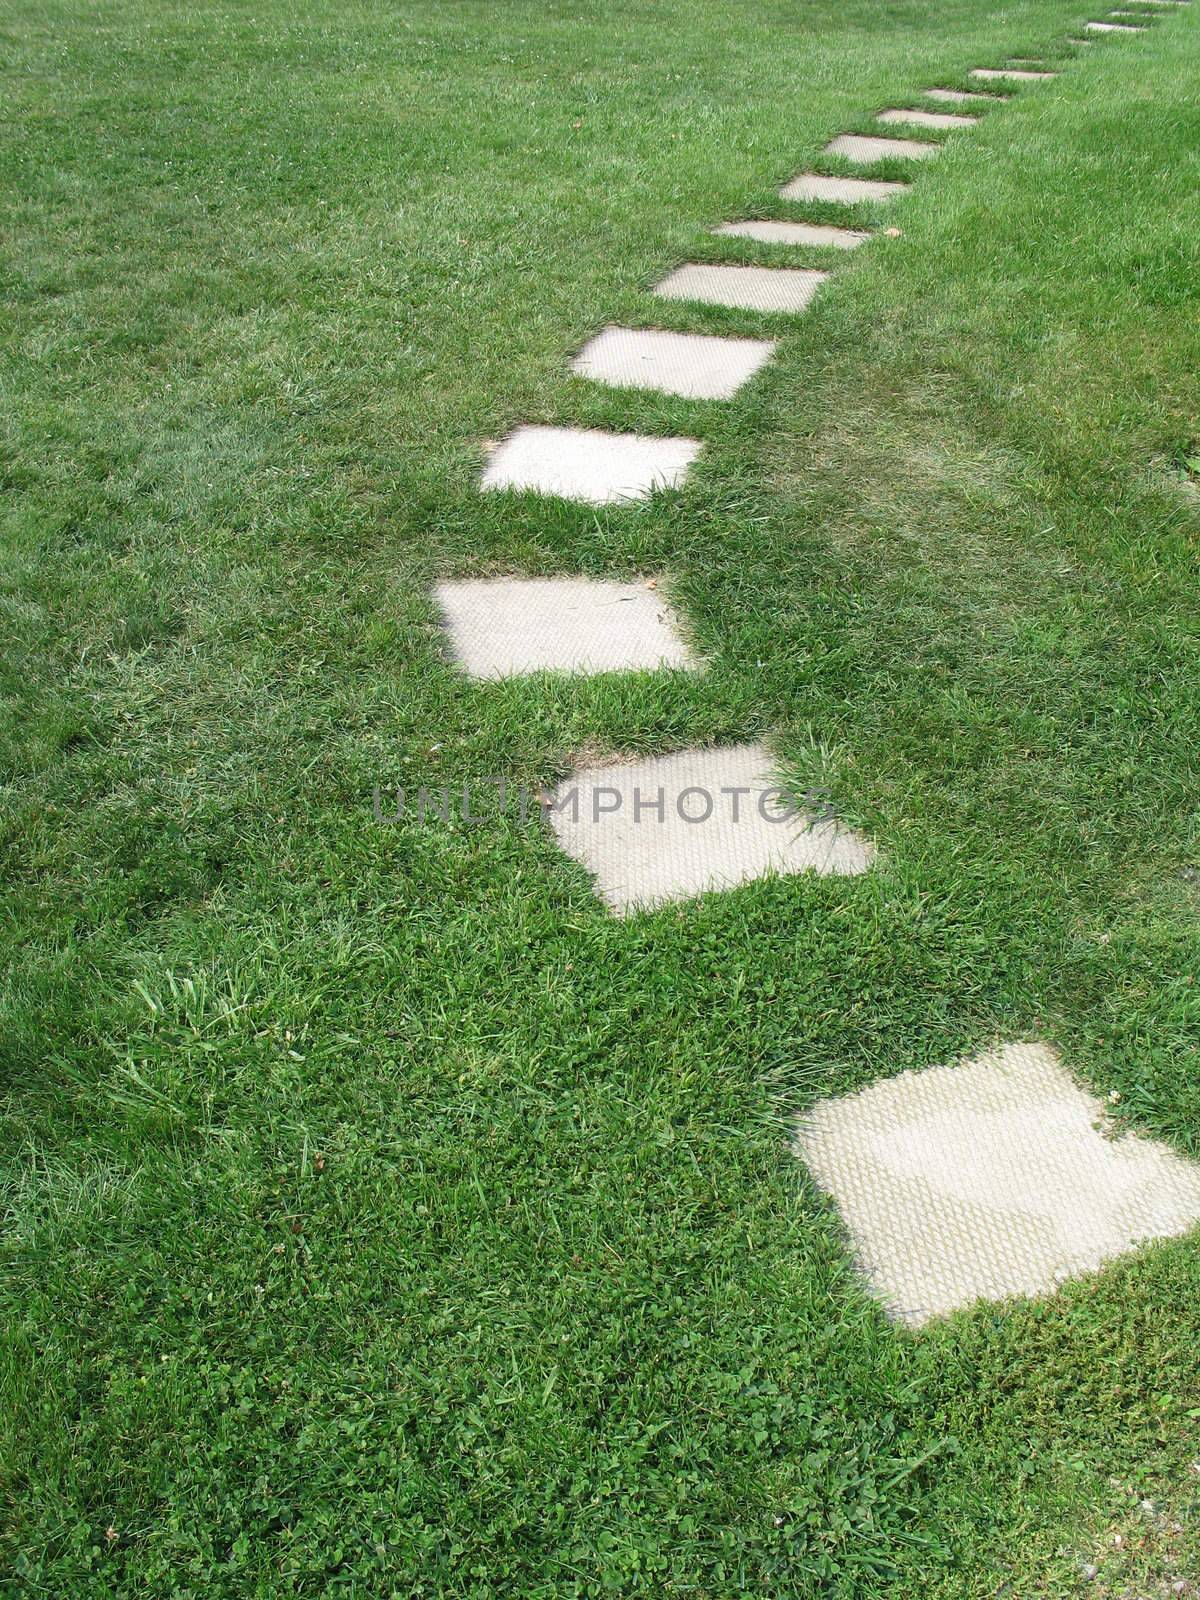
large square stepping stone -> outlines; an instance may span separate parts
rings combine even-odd
[[[811,173],[797,175],[779,190],[782,199],[797,201],[823,201],[844,204],[885,201],[907,191],[910,186],[906,183],[846,177],[833,177]]]
[[[845,249],[853,249],[867,241],[871,235],[867,232],[831,226],[796,222],[750,219],[725,223],[712,230],[718,234],[746,237],[763,243]]]
[[[584,346],[571,365],[576,374],[613,386],[655,390],[683,397],[701,399],[728,399],[770,359],[777,341],[685,334],[660,330],[636,330],[610,325]]]
[[[655,287],[654,293],[662,298],[692,301],[766,312],[798,313],[804,310],[828,274],[822,271],[736,265],[688,263],[679,267]]]
[[[872,844],[832,818],[798,809],[780,791],[770,752],[761,744],[694,750],[632,763],[586,767],[566,778],[545,805],[561,848],[591,872],[598,895],[612,909],[622,914],[731,887],[771,874],[816,873],[842,875],[866,872],[875,857]]]
[[[882,124],[908,124],[938,129],[968,129],[978,126],[978,118],[974,116],[949,113],[941,113],[901,108],[889,108],[877,114],[876,121]]]
[[[1113,33],[1111,32],[1126,33],[1148,31],[1144,28],[1122,23],[1095,21],[1089,21],[1084,24],[1086,32]]]
[[[914,1326],[982,1299],[1041,1295],[1148,1240],[1179,1235],[1200,1221],[1200,1169],[1158,1142],[1128,1133],[1116,1137],[1104,1127],[1104,1106],[1074,1083],[1051,1048],[1037,1044],[1009,1044],[960,1064],[907,1072],[848,1096],[819,1102],[798,1124],[795,1148],[841,1212],[862,1269],[891,1315]]]
[[[915,140],[865,135],[843,134],[833,139],[825,148],[825,154],[838,156],[856,163],[869,164],[891,158],[924,160],[936,156],[941,148],[939,144]]]
[[[662,438],[570,428],[526,425],[517,429],[495,449],[479,483],[484,491],[506,490],[533,491],[596,505],[645,498],[659,488],[679,488],[701,448],[699,441],[686,438]]]
[[[1053,72],[1028,70],[1012,68],[997,69],[975,68],[970,71],[969,76],[973,79],[988,81],[1008,80],[1023,81],[1037,81],[1051,79],[1058,75]]]
[[[645,584],[573,578],[498,578],[442,582],[436,590],[454,656],[470,676],[493,680],[545,670],[580,674],[695,666],[672,613],[659,594]]]
[[[959,104],[978,102],[992,105],[1005,101],[1008,97],[999,95],[939,88],[925,88],[922,92],[927,98],[944,103]]]

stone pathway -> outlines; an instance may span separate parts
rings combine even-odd
[[[1200,1168],[1154,1141],[1105,1129],[1105,1107],[1076,1085],[1052,1050],[1040,1044],[1009,1044],[964,1063],[906,1072],[849,1096],[819,1102],[797,1127],[796,1150],[839,1209],[864,1273],[892,1316],[913,1325],[984,1299],[1043,1294],[1146,1241],[1181,1234],[1200,1221]]]
[[[745,237],[766,243],[853,249],[870,239],[870,233],[838,227],[798,222],[766,220],[746,220],[723,223],[712,230],[715,234]]]
[[[446,581],[437,586],[436,597],[443,614],[452,653],[467,674],[488,680],[539,672],[597,673],[695,667],[696,662],[683,639],[679,624],[657,589],[657,581],[634,583],[578,578],[493,579]]]
[[[908,139],[866,135],[844,134],[836,137],[826,145],[824,153],[860,164],[873,164],[887,159],[920,160],[933,158],[940,152],[940,146],[935,143]]]
[[[1157,1142],[1103,1129],[1104,1107],[1079,1087],[1047,1045],[1009,1044],[955,1065],[905,1072],[855,1093],[818,1102],[798,1121],[794,1149],[838,1209],[866,1279],[892,1316],[914,1326],[982,1299],[1043,1294],[1145,1241],[1180,1234],[1200,1221],[1200,1169]],[[858,876],[876,863],[875,845],[832,815],[821,797],[790,797],[781,786],[769,746],[755,743],[583,765],[541,800],[559,847],[590,874],[596,895],[609,910],[625,917],[772,875]],[[665,601],[659,581],[511,576],[441,582],[436,589],[450,655],[460,670],[481,681],[538,673],[597,674],[699,669],[679,620]],[[492,451],[479,483],[483,492],[531,492],[599,506],[643,500],[660,489],[681,489],[701,451],[701,440],[530,424],[517,427]],[[728,402],[770,362],[777,341],[608,325],[587,341],[570,368],[583,381],[710,402]],[[679,264],[652,288],[655,299],[782,315],[802,314],[832,274],[826,269],[698,261]],[[984,112],[1007,104],[1020,85],[1048,82],[1059,74],[1040,60],[1010,57],[1003,67],[971,67],[966,78],[998,88],[925,87],[923,100],[970,110],[946,112],[892,105],[873,114],[876,124],[950,135],[975,128]],[[868,242],[868,230],[797,218],[748,218],[720,223],[709,232],[766,245],[848,252]],[[791,205],[877,206],[909,194],[911,182],[803,171],[781,187],[780,198]],[[831,138],[822,155],[855,164],[927,162],[942,149],[934,139],[848,132]],[[1146,24],[1116,20],[1085,23],[1092,35],[1145,32]],[[1180,5],[1190,0],[1142,0],[1146,6]]]
[[[652,290],[660,298],[684,300],[768,312],[797,313],[805,309],[828,273],[815,270],[690,263],[677,268]]]
[[[480,481],[481,490],[528,490],[597,505],[647,497],[658,488],[679,488],[702,447],[698,441],[687,438],[662,438],[569,428],[526,426],[517,429],[495,449]]]
[[[879,112],[874,120],[883,124],[909,124],[937,129],[968,129],[976,127],[979,121],[977,116],[948,113],[940,113],[910,109],[893,108]]]
[[[576,374],[611,386],[648,389],[693,399],[727,399],[732,397],[774,353],[775,341],[678,333],[655,329],[629,329],[610,325],[586,344],[571,365]]]
[[[812,173],[803,173],[792,179],[779,190],[781,198],[793,201],[825,201],[848,205],[885,201],[908,192],[909,185],[901,182],[872,180],[850,177],[835,177]]]
[[[969,73],[970,78],[986,81],[997,81],[1006,80],[1031,82],[1056,78],[1058,74],[1054,72],[1009,68],[994,69],[976,68]]]
[[[868,870],[875,851],[865,839],[832,819],[795,807],[782,793],[770,752],[760,744],[688,750],[639,762],[583,767],[562,782],[546,808],[561,847],[592,874],[597,894],[611,909],[624,914],[720,889],[728,889],[767,875],[811,871],[825,875],[851,875]]]
[[[954,90],[934,87],[921,91],[927,97],[941,102],[958,104],[974,102],[995,104],[1004,103],[1008,97],[1000,95],[977,92]]]

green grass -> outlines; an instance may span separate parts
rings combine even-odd
[[[1200,1567],[1200,1253],[1194,1236],[1151,1249],[1042,1303],[978,1307],[914,1336],[889,1324],[855,1278],[835,1217],[788,1152],[790,1119],[814,1099],[1010,1037],[1049,1038],[1097,1093],[1118,1090],[1128,1123],[1200,1157],[1198,500],[1181,480],[1200,410],[1200,123],[1196,6],[1082,51],[1064,43],[1086,14],[1069,4],[836,0],[532,0],[228,6],[15,0],[3,28],[3,613],[4,1245],[0,1476],[6,1594],[77,1596],[1071,1596],[1127,1495],[1156,1498],[1183,1527],[1119,1572],[1144,1590]],[[381,826],[372,817],[373,785],[553,780],[580,748],[648,751],[769,734],[801,785],[822,782],[883,852],[869,877],[769,881],[625,922],[609,918],[537,821]],[[477,686],[447,666],[428,592],[435,576],[499,570],[667,574],[709,673]],[[988,112],[887,212],[804,214],[899,227],[854,254],[769,251],[704,229],[733,215],[792,215],[775,191],[835,134],[1008,55],[1047,56],[1064,74]],[[685,491],[648,507],[601,510],[475,495],[481,441],[536,420],[696,433],[707,452]],[[777,364],[727,407],[591,388],[568,377],[567,358],[600,323],[782,334]],[[796,323],[651,301],[645,288],[685,258],[824,264],[837,276]]]

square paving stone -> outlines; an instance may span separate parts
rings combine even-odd
[[[497,679],[543,671],[597,673],[695,666],[672,613],[661,596],[644,582],[619,582],[574,578],[498,578],[442,582],[435,593],[443,613],[453,654],[470,677]]]
[[[879,113],[875,120],[881,124],[896,125],[908,124],[937,129],[970,129],[976,127],[979,119],[974,116],[950,113],[942,113],[900,108],[892,108]]]
[[[807,812],[781,798],[770,752],[760,744],[687,751],[633,763],[595,766],[579,770],[561,783],[546,807],[561,848],[591,872],[598,895],[612,909],[622,914],[735,886],[768,875],[812,871],[825,875],[859,874],[871,867],[875,852],[869,841],[827,816]]]
[[[832,177],[806,172],[795,177],[780,189],[781,198],[796,201],[824,201],[847,204],[888,200],[907,191],[910,186],[905,183],[844,177]]]
[[[1027,81],[1040,81],[1054,78],[1058,75],[1052,72],[1015,69],[993,69],[978,68],[970,70],[970,78],[986,81],[1004,80]]]
[[[530,490],[596,505],[647,497],[657,489],[679,487],[701,448],[699,441],[686,438],[662,438],[570,428],[526,425],[517,429],[495,449],[479,483],[482,490]]]
[[[714,229],[713,233],[750,238],[764,243],[849,249],[856,248],[871,237],[867,232],[829,226],[797,222],[750,219],[725,223]]]
[[[828,274],[822,271],[723,264],[688,263],[679,267],[655,287],[654,293],[661,298],[685,300],[767,312],[797,313],[804,310]]]
[[[1121,23],[1095,21],[1088,21],[1085,25],[1085,31],[1107,33],[1115,32],[1126,33],[1148,31],[1144,28]]]
[[[1054,1052],[1043,1044],[1009,1044],[959,1064],[907,1072],[848,1096],[821,1101],[798,1122],[795,1150],[837,1205],[865,1274],[892,1316],[913,1326],[980,1300],[1041,1295],[1148,1240],[1180,1235],[1200,1220],[1200,1169],[1155,1140],[1106,1129],[1104,1106],[1074,1083]]]
[[[574,373],[612,386],[651,389],[692,399],[728,399],[771,358],[777,341],[719,337],[654,330],[635,330],[610,325],[585,345],[571,365]]]
[[[923,141],[865,135],[845,134],[835,137],[825,148],[825,154],[840,156],[853,162],[867,164],[890,158],[925,160],[936,156],[941,148],[939,144]]]
[[[1008,98],[1001,95],[989,94],[940,88],[927,88],[921,92],[928,98],[945,103],[960,104],[975,102],[993,105],[1004,101]]]

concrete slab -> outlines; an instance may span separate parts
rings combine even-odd
[[[906,192],[911,186],[905,183],[842,177],[831,177],[810,173],[798,174],[778,191],[783,199],[797,201],[822,201],[845,204],[886,201]]]
[[[721,264],[688,263],[679,267],[655,287],[653,292],[661,298],[691,301],[766,312],[797,313],[805,309],[828,274],[822,271]]]
[[[795,1147],[820,1186],[832,1196],[847,1227],[861,1266],[891,1315],[914,1326],[979,1300],[1041,1295],[1148,1240],[1180,1235],[1200,1221],[1200,1169],[1158,1142],[1130,1134],[1115,1137],[1103,1128],[1104,1107],[1074,1083],[1054,1052],[1042,1044],[1009,1044],[962,1063],[901,1074],[850,1096],[820,1102],[798,1123]]]
[[[1006,101],[1008,97],[1002,95],[936,88],[925,88],[922,92],[927,98],[944,103],[961,104],[976,102],[995,105]]]
[[[869,164],[891,158],[923,160],[932,158],[940,152],[941,145],[925,141],[865,135],[843,134],[831,140],[824,150],[824,154],[838,156],[856,163]]]
[[[882,124],[906,124],[937,129],[969,129],[977,126],[979,119],[974,116],[949,113],[941,113],[901,108],[891,108],[878,113],[875,120]]]
[[[871,235],[867,232],[799,222],[748,219],[744,221],[734,221],[722,224],[712,231],[717,234],[746,237],[763,243],[845,249],[853,249],[866,242]]]
[[[680,487],[701,449],[700,441],[687,438],[662,438],[579,429],[529,425],[518,428],[497,447],[483,473],[479,487],[485,491],[531,491],[596,505],[646,498],[657,489]]]
[[[544,671],[583,674],[695,666],[695,662],[683,640],[676,619],[658,592],[643,582],[620,582],[574,578],[502,578],[449,581],[438,584],[435,595],[443,614],[453,655],[469,676],[492,680]]]
[[[1049,80],[1055,78],[1058,74],[1054,72],[1040,71],[1011,68],[997,69],[975,68],[968,75],[973,79],[988,81],[1009,80],[1026,82]]]
[[[1103,33],[1131,33],[1148,31],[1143,27],[1138,27],[1130,24],[1096,21],[1087,21],[1084,26],[1086,32]]]
[[[655,330],[635,330],[610,325],[588,342],[572,362],[572,370],[578,375],[613,386],[655,390],[688,398],[707,399],[728,399],[772,357],[776,341],[707,336]]]
[[[869,842],[833,819],[782,806],[770,752],[760,744],[687,751],[633,763],[587,767],[565,779],[546,810],[561,847],[592,874],[598,895],[611,909],[622,914],[731,887],[769,875],[811,871],[828,875],[859,874],[870,868],[876,852]]]

